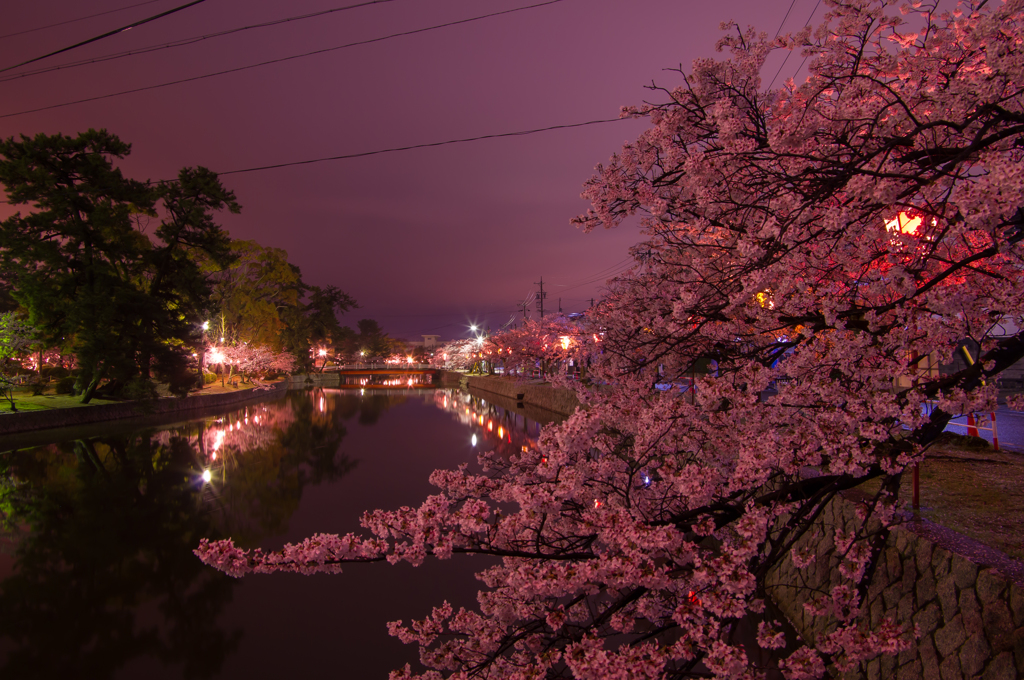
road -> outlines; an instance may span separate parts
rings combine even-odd
[[[1024,412],[1012,411],[1005,406],[1000,406],[995,413],[996,425],[1000,448],[1024,454]],[[955,419],[946,427],[946,431],[954,432],[960,434],[967,434],[967,417],[963,416]],[[979,430],[977,435],[992,443],[992,431]],[[987,422],[985,426],[991,426]]]

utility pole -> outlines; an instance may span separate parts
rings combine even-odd
[[[561,298],[558,298],[558,313],[561,314],[562,314]]]
[[[543,288],[543,277],[541,277],[539,283],[535,282],[535,285],[539,285],[539,293],[537,297],[537,304],[541,319],[544,317],[544,299],[546,298],[546,294]]]
[[[528,314],[527,310],[528,306],[532,300],[531,300],[529,296],[522,302],[518,306],[522,307],[523,312],[523,323],[525,324],[528,318]]]
[[[591,298],[590,301],[590,307],[593,308],[594,304],[594,298]]]

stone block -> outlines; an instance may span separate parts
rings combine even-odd
[[[898,530],[895,532],[896,538],[896,548],[900,553],[904,553],[908,552],[909,541],[910,535],[908,531]]]
[[[961,617],[958,613],[952,620],[942,627],[935,631],[933,638],[937,649],[944,659],[953,655],[963,644],[967,640]]]
[[[919,575],[916,586],[917,603],[919,607],[924,606],[936,597],[936,580],[930,566]]]
[[[1009,599],[1014,625],[1018,627],[1024,625],[1024,590],[1014,584],[1010,584],[1010,595]]]
[[[919,572],[923,573],[927,571],[931,568],[931,563],[933,548],[931,541],[925,540],[918,540],[915,554],[916,564]]]
[[[940,680],[939,662],[939,658],[930,635],[924,635],[918,645],[918,651],[922,666],[922,676],[924,680]]]
[[[869,609],[870,619],[870,624],[873,629],[879,625],[885,611],[884,604],[881,598],[878,598],[871,603]]]
[[[880,675],[883,680],[889,680],[895,675],[896,667],[896,659],[891,655],[885,654],[880,657]]]
[[[922,665],[919,660],[915,660],[900,667],[897,672],[896,680],[919,680],[922,676]]]
[[[969,589],[965,589],[961,591],[959,599],[959,611],[963,620],[966,635],[970,637],[982,632],[983,627],[981,607],[978,602],[973,590]]]
[[[998,598],[1007,586],[1007,581],[991,569],[984,569],[979,573],[975,588],[979,600],[984,603],[992,602]]]
[[[902,651],[897,654],[897,664],[900,669],[916,660],[918,657],[918,651],[913,646],[903,651]]]
[[[876,571],[868,586],[866,593],[866,600],[869,602],[873,602],[878,599],[887,584],[885,579],[880,572]]]
[[[941,610],[938,604],[933,602],[928,605],[913,616],[913,623],[918,626],[923,636],[928,636],[936,630],[942,621]],[[876,625],[872,618],[872,627]]]
[[[944,621],[949,622],[956,615],[958,605],[957,601],[955,583],[952,574],[946,574],[937,581],[936,588],[937,595],[942,611]]]
[[[970,637],[960,649],[959,658],[961,669],[963,673],[966,677],[971,677],[981,672],[990,658],[991,650],[981,631]]]
[[[941,680],[963,680],[963,676],[959,664],[958,658],[954,655],[948,657],[943,660],[939,667]]]
[[[933,549],[932,560],[932,568],[937,580],[942,578],[948,574],[950,570],[951,553],[943,548],[937,547]]]
[[[876,658],[866,663],[866,680],[881,680],[880,669],[880,660]]]
[[[951,562],[951,572],[954,577],[957,588],[973,587],[978,577],[978,566],[966,558],[959,555],[953,555]]]
[[[982,676],[982,680],[1017,680],[1017,673],[1014,664],[1012,654],[1008,652],[1003,652],[992,659],[986,668]]]
[[[901,561],[902,571],[902,587],[904,593],[914,593],[918,574],[916,567],[915,561],[912,557],[907,557]]]
[[[1024,628],[1019,628],[1014,631],[1014,654],[1017,671],[1022,676],[1024,676]]]
[[[902,578],[903,573],[902,556],[896,548],[890,546],[884,550],[884,554],[887,566],[888,580],[892,583],[898,583]]]
[[[1005,603],[999,599],[983,606],[982,613],[982,619],[985,634],[994,652],[999,653],[1011,650],[1013,645],[1014,629],[1009,610]]]
[[[899,602],[901,595],[901,588],[899,584],[891,584],[882,592],[882,598],[886,610],[892,610],[896,608]]]
[[[896,621],[901,624],[910,621],[916,609],[913,596],[911,593],[907,593],[901,598],[897,608],[897,614]]]

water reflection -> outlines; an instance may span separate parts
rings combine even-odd
[[[231,537],[246,548],[304,537],[310,530],[295,519],[318,498],[315,531],[340,514],[343,501],[359,508],[344,510],[345,517],[369,508],[415,504],[429,493],[424,467],[450,467],[472,457],[468,439],[477,436],[476,451],[494,449],[507,456],[535,443],[541,426],[511,409],[453,390],[421,391],[380,387],[372,390],[328,389],[289,393],[281,399],[182,424],[111,436],[89,437],[0,453],[0,678],[249,677],[274,649],[254,641],[285,634],[269,622],[238,614],[232,600],[252,600],[258,591],[261,606],[282,607],[273,597],[289,599],[290,580],[236,581],[204,565],[191,553],[201,538]],[[290,658],[307,658],[337,642],[339,628],[355,625],[346,635],[353,639],[371,629],[387,645],[386,619],[423,614],[434,602],[435,584],[417,586],[394,604],[371,594],[398,591],[403,585],[386,581],[404,573],[376,564],[369,582],[357,573],[336,584],[359,614],[359,620],[300,629],[311,647],[292,650]],[[346,651],[373,666],[372,677],[383,677],[398,665],[393,650],[379,659],[360,653],[363,648]],[[388,450],[361,455],[362,465],[341,450],[345,438]],[[356,435],[346,430],[374,425],[389,411],[387,425]],[[431,572],[425,568],[399,578],[412,585]],[[379,485],[384,469],[404,472]],[[356,593],[373,597],[375,604],[356,604]],[[374,609],[399,608],[376,619]],[[309,675],[316,669],[300,665],[293,670]],[[299,622],[291,617],[284,627],[298,630]],[[468,578],[469,598],[478,585]],[[413,602],[418,592],[427,602]]]
[[[290,393],[280,400],[165,429],[118,436],[87,438],[0,454],[0,509],[7,548],[15,553],[0,557],[0,677],[110,677],[130,659],[145,657],[180,666],[183,677],[212,677],[239,642],[241,630],[219,628],[215,622],[237,582],[201,565],[191,552],[202,536],[230,536],[253,546],[266,535],[279,533],[298,506],[305,486],[341,478],[355,466],[338,448],[346,433],[343,421],[358,416],[360,423],[372,422],[396,400],[388,395],[362,400],[320,393]]]
[[[481,451],[494,451],[506,458],[514,454],[535,446],[541,430],[541,423],[528,418],[510,406],[501,406],[495,403],[497,395],[487,398],[453,389],[438,389],[433,392],[433,403],[439,408],[450,413],[459,422],[466,426],[474,446]]]

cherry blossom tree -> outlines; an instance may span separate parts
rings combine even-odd
[[[593,354],[600,350],[600,329],[586,318],[574,322],[563,316],[550,316],[539,320],[528,320],[520,328],[503,331],[489,338],[490,345],[487,349],[487,355],[490,360],[501,363],[507,374],[527,375],[536,369],[544,375],[555,377],[563,373],[570,359],[573,363],[590,361]]]
[[[270,373],[289,372],[294,369],[296,363],[294,355],[289,352],[276,351],[264,345],[243,343],[238,345],[228,346],[214,346],[207,350],[204,359],[204,363],[211,366],[220,365],[229,367],[229,371],[236,371],[244,378],[251,382]]]
[[[366,513],[366,536],[317,535],[276,552],[240,551],[229,541],[203,542],[196,554],[231,575],[280,571],[337,573],[344,562],[420,562],[479,552],[502,560],[483,571],[477,612],[441,605],[423,620],[392,624],[391,633],[420,647],[427,673],[397,670],[392,678],[596,678],[761,677],[774,667],[791,679],[821,677],[828,666],[844,672],[877,655],[906,649],[914,634],[887,619],[868,627],[860,605],[891,525],[899,519],[899,479],[905,467],[921,460],[952,415],[994,407],[997,374],[1024,357],[1024,337],[1003,330],[1024,327],[1024,165],[1024,29],[1024,1],[964,3],[946,13],[930,2],[904,7],[868,0],[832,0],[822,26],[776,40],[730,25],[720,45],[731,57],[698,60],[675,88],[652,88],[657,101],[624,111],[650,120],[652,127],[610,160],[585,187],[593,209],[576,221],[586,230],[616,226],[638,215],[644,240],[632,249],[637,266],[614,283],[593,317],[605,334],[590,352],[595,387],[578,387],[584,407],[562,424],[545,428],[537,447],[510,458],[483,456],[481,470],[436,471],[430,480],[441,490],[418,507]],[[839,560],[836,584],[810,600],[806,612],[829,623],[810,645],[786,636],[771,606],[767,579],[784,562],[805,570],[830,557]],[[838,494],[870,479],[880,479],[879,491],[858,508],[859,526],[831,534],[832,554],[807,552],[802,540],[822,530],[820,515]],[[808,58],[808,79],[766,92],[759,77],[767,55],[779,48],[799,50]],[[653,388],[714,360],[718,370],[704,373],[695,398]],[[931,364],[948,365],[967,339],[977,351],[965,370],[931,371]],[[756,633],[744,641],[736,633],[754,619]]]
[[[454,341],[444,344],[435,354],[435,360],[441,365],[451,369],[468,371],[479,363],[482,343],[477,340],[467,339]]]

